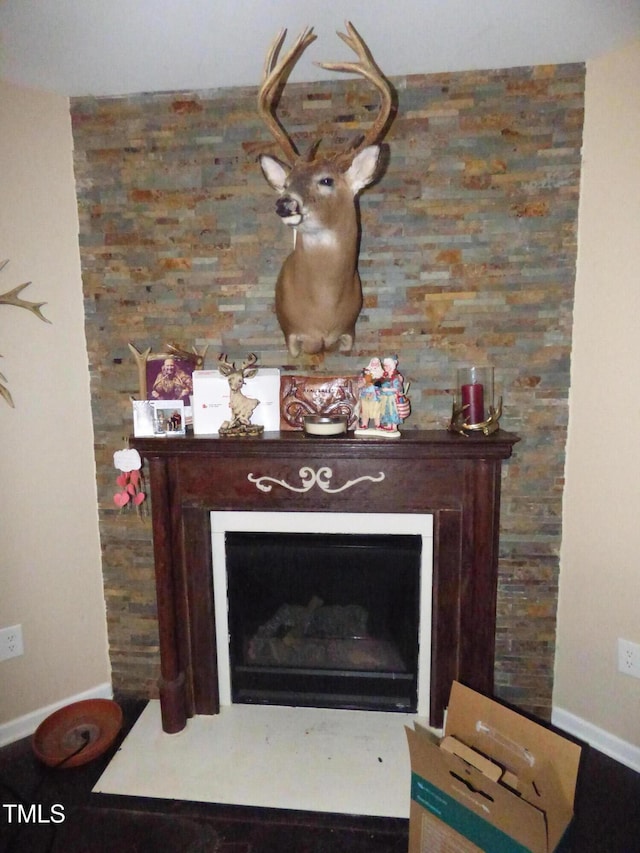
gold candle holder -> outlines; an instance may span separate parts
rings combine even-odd
[[[494,406],[494,367],[480,367],[474,366],[458,369],[457,374],[456,391],[454,395],[451,420],[449,426],[449,430],[466,436],[476,434],[490,435],[499,429],[499,422],[502,412],[502,396],[498,402],[498,406]]]

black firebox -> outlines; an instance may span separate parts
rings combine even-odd
[[[236,532],[227,534],[225,539],[229,609],[231,696],[233,702],[412,712],[417,711],[418,636],[422,537],[417,535]]]

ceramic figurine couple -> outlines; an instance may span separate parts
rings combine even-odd
[[[406,419],[410,412],[410,405],[405,390],[403,377],[397,369],[398,360],[397,356],[382,358],[373,357],[362,371],[358,381],[358,427],[355,431],[356,435],[395,437],[401,436],[397,426]]]

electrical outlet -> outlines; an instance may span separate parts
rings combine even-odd
[[[620,672],[639,678],[640,678],[640,644],[619,638],[618,641],[618,667]]]
[[[7,659],[20,656],[24,654],[23,638],[21,625],[15,625],[0,630],[0,662]]]

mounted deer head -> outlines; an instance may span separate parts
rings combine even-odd
[[[283,222],[296,230],[294,250],[285,260],[276,283],[276,313],[290,354],[295,357],[302,352],[311,354],[338,347],[341,352],[349,352],[353,346],[356,322],[362,306],[362,289],[357,267],[359,231],[355,196],[375,178],[381,148],[378,143],[393,111],[392,87],[375,63],[368,49],[352,25],[346,22],[347,34],[337,33],[358,56],[359,62],[318,63],[324,69],[358,74],[371,82],[380,94],[381,104],[378,116],[356,146],[328,157],[316,157],[317,143],[306,156],[301,156],[275,116],[275,104],[292,69],[304,51],[316,38],[311,27],[305,29],[285,56],[277,60],[286,35],[286,29],[279,33],[269,50],[258,101],[260,113],[282,150],[287,163],[268,155],[259,156],[261,167],[268,182],[279,194],[275,209]]]

